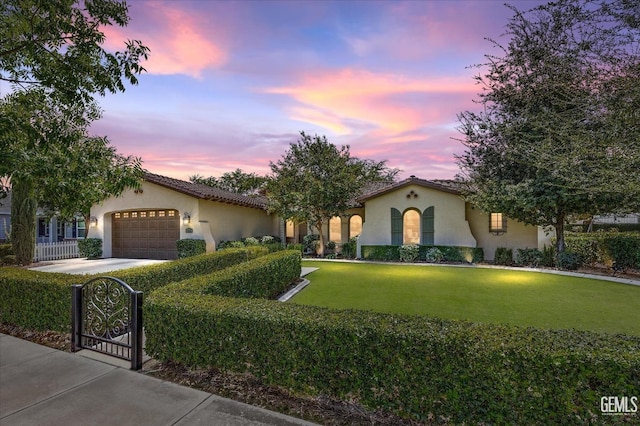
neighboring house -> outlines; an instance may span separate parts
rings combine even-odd
[[[259,196],[245,196],[202,185],[153,174],[146,172],[141,189],[127,191],[117,198],[113,197],[92,208],[91,215],[95,225],[90,228],[88,237],[103,238],[103,256],[108,257],[160,258],[171,259],[177,257],[175,240],[187,238],[205,239],[208,251],[213,251],[220,242],[251,236],[273,235],[285,237],[287,242],[300,242],[303,236],[310,232],[305,225],[285,224],[279,217],[266,213],[266,198]],[[461,193],[451,181],[428,181],[413,176],[398,183],[372,186],[354,202],[354,206],[341,217],[332,218],[324,228],[325,240],[340,244],[358,235],[358,255],[362,245],[430,244],[475,247],[483,247],[486,260],[493,260],[496,247],[519,248],[540,248],[551,241],[538,227],[526,225],[506,217],[499,212],[484,213],[462,200]]]
[[[47,243],[81,239],[85,237],[85,225],[84,218],[78,216],[70,222],[65,222],[54,218],[47,218],[42,209],[38,208],[36,214],[36,243]],[[8,240],[10,232],[11,222],[11,210],[12,196],[10,191],[6,198],[0,200],[0,242],[4,242]]]

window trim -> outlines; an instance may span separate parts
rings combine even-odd
[[[494,212],[489,214],[489,232],[497,236],[502,235],[507,232],[507,219],[505,214],[500,212]]]

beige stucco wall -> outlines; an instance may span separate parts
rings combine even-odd
[[[447,245],[476,247],[476,241],[465,218],[465,203],[461,196],[417,185],[408,185],[394,191],[369,200],[365,204],[366,216],[363,226],[363,230],[358,242],[358,254],[362,245],[391,245],[391,208],[395,208],[403,213],[408,209],[414,208],[422,212],[430,206],[434,206],[434,244],[439,245]],[[413,197],[412,191],[418,197]],[[411,194],[408,199],[407,194]]]
[[[501,247],[509,248],[513,249],[515,258],[517,249],[530,248],[539,248],[538,237],[539,228],[536,226],[526,225],[513,219],[507,218],[507,232],[501,235],[494,235],[489,232],[489,214],[467,204],[466,209],[467,219],[470,225],[471,230],[477,241],[478,247],[482,247],[484,251],[485,260],[492,261],[494,258],[496,248]]]
[[[178,211],[180,218],[187,212],[191,215],[190,225],[183,225],[181,220],[180,239],[206,239],[208,251],[214,250],[216,244],[222,240],[230,240],[259,235],[280,235],[280,222],[275,216],[269,215],[263,210],[198,199],[194,197],[148,182],[143,182],[141,187],[142,191],[127,190],[121,196],[109,198],[102,203],[92,207],[90,216],[95,216],[98,220],[97,226],[88,228],[88,237],[102,238],[103,242],[103,257],[112,257],[112,233],[111,214],[117,211],[145,209],[174,209]],[[188,234],[188,228],[194,231]]]

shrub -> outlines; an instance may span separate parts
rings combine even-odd
[[[267,245],[276,243],[275,237],[268,235],[265,236],[261,237],[260,242],[262,244]]]
[[[541,257],[540,264],[541,266],[550,267],[554,267],[555,265],[555,248],[556,247],[552,246],[547,247],[545,244],[541,253]]]
[[[12,248],[11,244],[0,244],[0,258],[2,258],[6,256],[14,254]]]
[[[509,266],[513,264],[513,250],[509,248],[502,247],[498,247],[495,252],[494,259],[494,264],[499,265],[504,265]]]
[[[556,264],[558,268],[568,270],[577,270],[581,264],[580,257],[578,254],[568,251],[563,251],[565,252],[558,253],[556,257]]]
[[[71,323],[71,286],[88,281],[92,276],[80,276],[40,272],[12,267],[2,267],[0,273],[0,322],[14,324],[29,328],[68,331]],[[266,254],[267,250],[261,247],[242,249],[228,250],[191,257],[174,261],[113,272],[111,275],[124,281],[134,289],[148,293],[152,290],[170,283],[199,275],[211,273],[225,268]]]
[[[303,237],[304,252],[308,253],[316,253],[319,240],[319,235],[317,234],[308,234]]]
[[[517,249],[516,258],[516,263],[520,265],[532,267],[538,267],[542,261],[543,255],[541,251],[536,248],[526,248],[524,249]]]
[[[405,262],[413,262],[418,259],[419,253],[419,246],[414,244],[409,244],[407,245],[403,245],[399,247],[398,252],[400,261]]]
[[[625,270],[632,267],[640,268],[640,235],[618,235],[604,238],[603,245],[613,260],[613,267],[617,270]]]
[[[349,241],[342,244],[342,246],[341,253],[344,258],[351,259],[355,258],[357,253],[357,239],[358,238],[354,237],[349,240]]]
[[[258,238],[252,237],[248,237],[244,239],[244,244],[247,246],[255,246],[260,244],[260,240]]]
[[[205,240],[201,239],[182,239],[177,241],[178,258],[184,258],[206,253],[206,244]]]
[[[79,254],[82,257],[86,257],[89,259],[96,259],[102,257],[102,240],[98,238],[86,238],[84,239],[80,239],[77,241]]]
[[[633,395],[640,387],[640,338],[620,335],[614,336],[568,330],[556,331],[435,319],[416,316],[383,314],[364,311],[340,311],[259,299],[238,299],[202,294],[207,285],[188,286],[178,283],[154,291],[145,302],[146,334],[146,351],[156,359],[173,361],[197,368],[213,368],[255,375],[267,383],[288,388],[292,391],[356,401],[372,410],[385,409],[420,422],[426,422],[428,416],[455,424],[545,424],[551,420],[557,424],[571,424],[594,417],[602,395]]]
[[[368,260],[396,261],[400,260],[399,251],[400,246],[386,245],[374,245],[370,246],[361,246],[361,255],[363,259]]]
[[[430,247],[426,252],[424,258],[427,262],[437,263],[443,260],[444,256],[440,250],[436,247]]]
[[[200,276],[186,282],[188,286],[197,285],[202,282],[206,283],[204,289],[204,293],[232,297],[255,298],[274,298],[283,293],[292,282],[301,276],[301,256],[299,251],[281,251],[273,253],[233,266],[214,274]]]
[[[326,247],[329,250],[333,250],[335,249],[337,245],[336,242],[332,241],[328,241],[330,242],[327,242]]]
[[[289,243],[291,244],[287,244],[286,249],[289,250],[297,250],[301,252],[302,253],[304,247],[303,244],[297,243]]]
[[[476,263],[484,261],[484,252],[482,248],[470,247],[446,246],[435,246],[419,245],[419,259],[426,260],[426,253],[430,248],[437,247],[441,252],[443,256],[443,261],[452,262],[469,262]],[[364,260],[374,260],[395,261],[400,260],[399,250],[400,246],[373,245],[361,246],[361,255]]]

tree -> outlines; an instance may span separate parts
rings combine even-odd
[[[325,136],[310,136],[301,131],[299,141],[290,145],[289,149],[277,163],[269,163],[273,174],[267,185],[268,208],[270,212],[276,213],[285,219],[300,223],[306,222],[320,234],[320,254],[323,255],[324,237],[321,231],[322,225],[332,217],[342,214],[351,207],[352,200],[360,194],[366,184],[375,181],[393,181],[399,170],[386,168],[385,161],[362,160],[351,156],[349,146],[337,147],[329,142]]]
[[[486,73],[475,78],[483,88],[478,101],[482,108],[480,113],[464,111],[458,117],[466,151],[456,159],[462,171],[458,177],[467,184],[467,199],[487,211],[502,212],[527,224],[554,226],[557,235],[556,252],[564,251],[564,224],[568,214],[598,214],[640,208],[640,131],[638,109],[640,101],[639,76],[640,8],[633,2],[618,0],[607,2],[563,0],[522,12],[510,6],[514,13],[506,28],[510,38],[507,48],[492,40],[503,56],[487,55]]]
[[[226,172],[218,178],[212,176],[207,178],[197,175],[190,176],[189,180],[194,183],[200,183],[227,191],[245,195],[257,195],[266,187],[267,178],[253,173],[245,173],[239,168],[232,172]]]
[[[40,205],[59,215],[68,217],[79,211],[86,215],[91,204],[112,195],[117,195],[126,187],[138,184],[141,173],[139,158],[119,156],[105,138],[90,137],[86,130],[90,122],[99,118],[101,114],[93,95],[125,90],[124,82],[137,84],[136,74],[143,72],[140,61],[147,58],[148,49],[138,41],[127,41],[124,52],[108,53],[102,46],[105,40],[100,26],[116,24],[124,27],[129,21],[126,3],[114,0],[94,0],[77,3],[71,0],[0,0],[0,79],[12,83],[12,92],[4,96],[0,102],[0,176],[11,184],[13,203],[12,220],[11,240],[19,263],[29,264],[33,257],[36,205]]]

